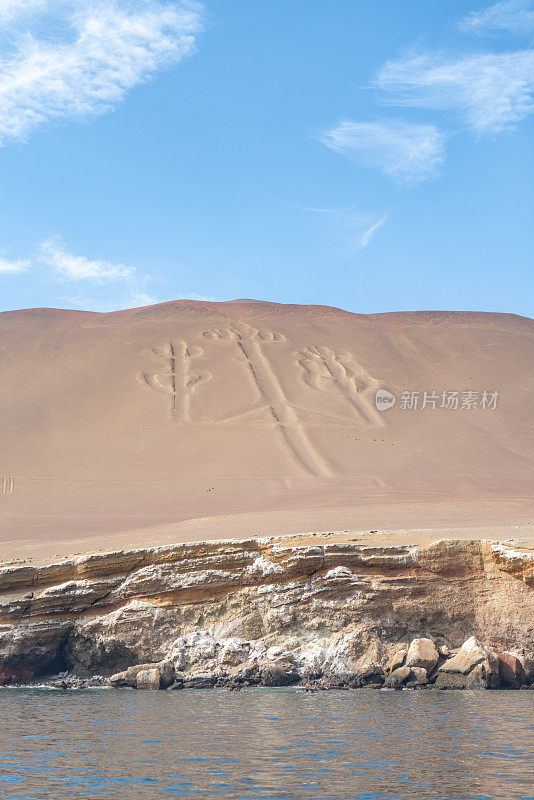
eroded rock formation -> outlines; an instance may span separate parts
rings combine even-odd
[[[317,535],[295,541],[282,538],[217,541],[159,547],[85,556],[42,567],[6,564],[0,568],[0,683],[23,683],[62,671],[78,678],[113,675],[112,684],[159,688],[252,683],[279,685],[301,682],[326,686],[403,685],[472,688],[516,687],[534,682],[534,552],[525,548],[481,541],[442,540],[426,546],[373,546],[337,536]]]

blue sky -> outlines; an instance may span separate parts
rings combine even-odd
[[[334,305],[360,313],[420,309],[463,309],[533,314],[534,212],[534,3],[529,0],[504,0],[495,4],[452,0],[209,0],[205,4],[133,0],[0,0],[0,310],[42,306],[107,311],[185,297],[221,300],[249,297],[272,301]]]

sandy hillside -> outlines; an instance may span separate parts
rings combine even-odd
[[[512,315],[428,312],[362,316],[327,307],[295,306],[245,301],[222,303],[179,301],[146,308],[108,314],[41,309],[0,313],[0,542],[64,542],[125,541],[147,544],[177,538],[299,532],[313,529],[527,524],[532,521],[534,321]],[[473,392],[478,408],[440,409],[442,391]],[[376,410],[375,393],[383,388],[397,395],[396,407],[383,412]],[[420,392],[418,409],[401,408],[402,391]],[[483,392],[499,392],[496,408],[480,408]],[[424,391],[440,396],[435,407],[420,408]]]

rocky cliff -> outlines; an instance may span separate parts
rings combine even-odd
[[[45,566],[6,564],[0,566],[0,684],[24,683],[65,672],[64,679],[100,676],[116,685],[159,686],[195,686],[246,682],[273,685],[298,682],[335,686],[426,684],[471,688],[475,686],[514,686],[534,682],[534,552],[525,547],[484,541],[441,540],[424,546],[397,545],[381,546],[344,536],[323,534],[295,539],[276,538],[203,542],[88,555]]]

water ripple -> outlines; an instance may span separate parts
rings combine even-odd
[[[162,796],[216,798],[235,800],[534,800],[533,692],[331,692],[311,695],[290,689],[252,689],[236,694],[221,690],[171,692],[60,692],[12,689],[0,692],[2,708],[0,782],[0,800],[67,800],[71,798],[122,798],[151,800]]]

